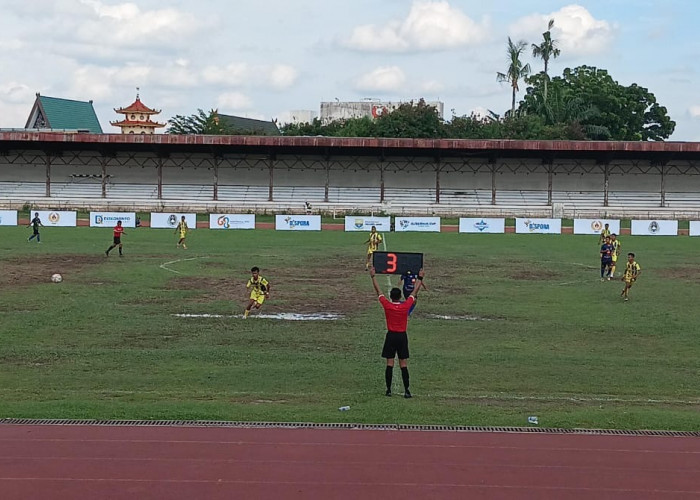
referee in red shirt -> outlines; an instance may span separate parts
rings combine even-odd
[[[389,301],[381,291],[376,280],[374,267],[370,268],[370,274],[375,291],[385,312],[387,332],[382,352],[382,357],[386,358],[387,363],[385,372],[386,388],[386,396],[392,396],[391,388],[392,382],[394,361],[397,354],[398,354],[404,388],[404,398],[411,398],[412,396],[409,390],[409,374],[407,364],[409,353],[407,330],[407,324],[409,312],[422,286],[416,285],[406,301],[400,302],[402,294],[400,288],[391,288]],[[422,268],[418,273],[417,280],[423,280],[424,272]]]

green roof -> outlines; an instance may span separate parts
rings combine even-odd
[[[92,100],[87,102],[37,95],[37,99],[27,124],[26,128],[44,128],[78,130],[86,130],[91,133],[102,134],[102,129],[93,107]],[[36,120],[42,116],[44,120]]]
[[[255,135],[274,136],[282,135],[274,122],[241,117],[229,115],[219,114],[218,116],[227,124],[237,132]]]

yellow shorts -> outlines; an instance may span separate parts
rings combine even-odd
[[[615,265],[618,259],[618,256],[613,254],[612,259],[613,265]]]
[[[184,239],[186,236],[186,232],[181,232],[180,231],[179,236],[180,239]]]
[[[634,283],[636,280],[632,278],[626,278],[625,276],[624,281],[628,287],[631,287]]]
[[[250,295],[250,299],[256,302],[261,305],[262,305],[265,299],[265,294],[263,293],[259,293],[255,291],[252,291]]]

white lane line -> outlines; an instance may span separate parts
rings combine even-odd
[[[199,259],[203,259],[210,258],[207,256],[199,256],[201,257],[186,258],[182,259],[178,259],[160,264],[160,268],[173,273],[180,274],[182,273],[180,272],[169,268],[168,266],[179,262],[190,261]]]

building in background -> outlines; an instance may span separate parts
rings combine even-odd
[[[277,118],[279,126],[282,126],[290,124],[296,125],[308,123],[312,123],[318,116],[318,113],[312,110],[291,110],[280,114]]]
[[[121,134],[154,134],[157,128],[161,128],[166,126],[166,124],[152,121],[150,117],[159,114],[161,110],[152,109],[144,105],[141,101],[137,90],[136,100],[132,104],[125,108],[116,108],[113,110],[119,114],[124,115],[124,119],[120,121],[110,122],[110,125],[121,128]]]
[[[367,117],[376,118],[383,114],[394,110],[403,104],[419,101],[408,101],[390,102],[371,99],[365,99],[365,100],[353,102],[344,102],[340,101],[330,102],[321,102],[320,113],[321,122],[325,125],[333,121]],[[443,118],[444,110],[444,103],[437,101],[426,101],[427,105],[436,108],[440,118]]]
[[[219,113],[218,116],[220,120],[233,129],[234,133],[242,135],[252,135],[275,136],[279,136],[281,134],[275,122],[235,116],[231,115],[227,115]]]
[[[36,98],[24,129],[55,130],[101,134],[103,132],[93,106],[93,101],[79,101],[67,99],[43,96],[36,92]]]

